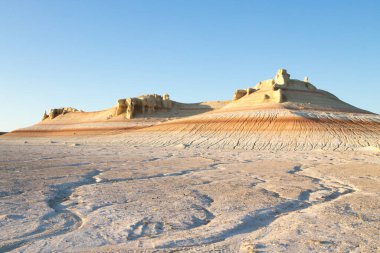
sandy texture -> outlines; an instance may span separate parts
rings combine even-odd
[[[156,146],[181,145],[196,147],[218,149],[274,150],[286,150],[290,151],[299,150],[354,150],[364,148],[378,150],[380,146],[380,116],[375,114],[338,112],[307,110],[299,110],[287,108],[283,105],[273,105],[272,108],[264,107],[256,108],[222,109],[178,120],[171,121],[130,133],[125,132],[125,142],[132,144],[137,143],[143,143]]]
[[[197,112],[195,116],[186,116],[182,113],[180,119],[160,117],[143,118],[128,120],[96,121],[76,123],[68,120],[68,115],[64,120],[54,119],[51,123],[43,121],[42,123],[6,134],[3,138],[40,136],[111,135],[120,134],[112,138],[119,140],[123,140],[126,145],[138,145],[142,144],[157,147],[182,145],[194,147],[218,149],[271,150],[279,150],[292,151],[323,150],[340,151],[366,149],[380,150],[380,116],[375,114],[359,112],[348,112],[296,109],[294,104],[275,104],[270,105],[249,107],[245,106],[233,107],[228,106],[205,113]],[[104,142],[109,141],[106,136]]]
[[[380,248],[379,240],[380,222],[380,154],[374,150],[341,152],[314,151],[310,152],[225,150],[209,149],[184,145],[156,148],[149,146],[133,146],[109,136],[107,140],[74,138],[0,140],[0,252],[14,251],[31,252],[110,252],[130,250],[145,250],[140,252],[170,252],[174,251],[205,252],[216,250],[232,252],[378,252]]]

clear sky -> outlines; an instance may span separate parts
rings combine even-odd
[[[38,122],[46,109],[69,106],[87,111],[100,110],[113,106],[118,98],[130,97],[148,93],[169,93],[174,101],[193,102],[230,99],[235,89],[253,86],[260,80],[272,78],[279,68],[286,68],[293,78],[300,79],[307,75],[313,84],[334,94],[344,101],[376,113],[380,113],[380,1],[356,0],[335,1],[327,0],[310,1],[240,0],[162,0],[108,1],[82,0],[78,1],[32,0],[0,0],[0,131],[8,131]]]

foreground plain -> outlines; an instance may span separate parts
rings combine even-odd
[[[189,147],[185,145],[166,147],[150,147],[127,145],[111,138],[107,142],[89,138],[58,138],[2,139],[0,149],[0,252],[12,251],[33,252],[110,252],[132,250],[139,252],[170,252],[174,251],[207,252],[214,250],[229,252],[377,252],[380,248],[379,238],[380,224],[380,152],[372,150],[337,152],[317,150],[311,151],[275,151],[215,150]]]

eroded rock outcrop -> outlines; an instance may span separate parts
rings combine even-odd
[[[277,85],[285,85],[289,83],[290,79],[290,73],[289,75],[285,69],[279,69],[275,76],[274,81]]]
[[[125,114],[125,118],[130,119],[134,117],[138,114],[150,114],[154,113],[158,110],[164,109],[169,110],[173,107],[173,103],[170,99],[169,94],[165,93],[163,96],[156,94],[149,94],[131,98],[121,99],[118,100],[114,115],[115,116],[122,115],[120,114]]]
[[[244,90],[243,89],[239,89],[235,91],[233,98],[233,100],[237,100],[245,96],[245,95],[249,95],[255,91],[257,91],[253,88],[248,88]]]
[[[171,101],[168,93],[166,93],[163,95],[163,99],[162,104],[164,109],[171,109],[173,105],[172,101]]]
[[[70,107],[65,107],[61,108],[55,108],[50,110],[49,115],[47,115],[46,110],[43,115],[42,120],[51,119],[53,119],[60,115],[64,115],[64,114],[73,112],[77,112],[80,110]]]
[[[117,116],[123,113],[125,113],[127,107],[126,103],[126,99],[120,99],[117,101],[117,105],[116,110],[114,115]]]
[[[129,119],[133,118],[135,102],[134,101],[132,98],[127,98],[126,101],[127,108],[126,111],[126,118]]]
[[[277,103],[281,103],[286,101],[283,91],[287,90],[304,91],[314,91],[318,89],[310,83],[308,77],[305,77],[304,82],[296,79],[290,79],[290,76],[285,69],[279,69],[274,78],[262,81],[261,81],[253,88],[248,88],[245,90],[240,89],[236,91],[234,95],[233,100],[237,100],[243,97],[254,93],[255,97],[255,101],[259,103],[273,102]]]
[[[239,89],[235,91],[233,98],[233,100],[237,100],[241,98],[247,94],[247,90]]]
[[[45,112],[47,111],[45,111],[42,118],[42,121],[48,118],[50,116]]]

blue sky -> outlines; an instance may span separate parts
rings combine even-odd
[[[313,84],[334,94],[343,100],[361,108],[380,114],[380,1],[324,1],[281,1],[168,0],[105,1],[85,0],[77,1],[33,0],[1,0],[0,6],[0,131],[8,131],[38,122],[44,110],[57,107],[70,106],[87,111],[99,110],[113,106],[118,98],[137,96],[146,93],[169,93],[174,101],[189,102],[230,99],[235,89],[253,86],[260,80],[272,78],[278,68],[286,68],[293,78],[302,79],[307,74]]]

